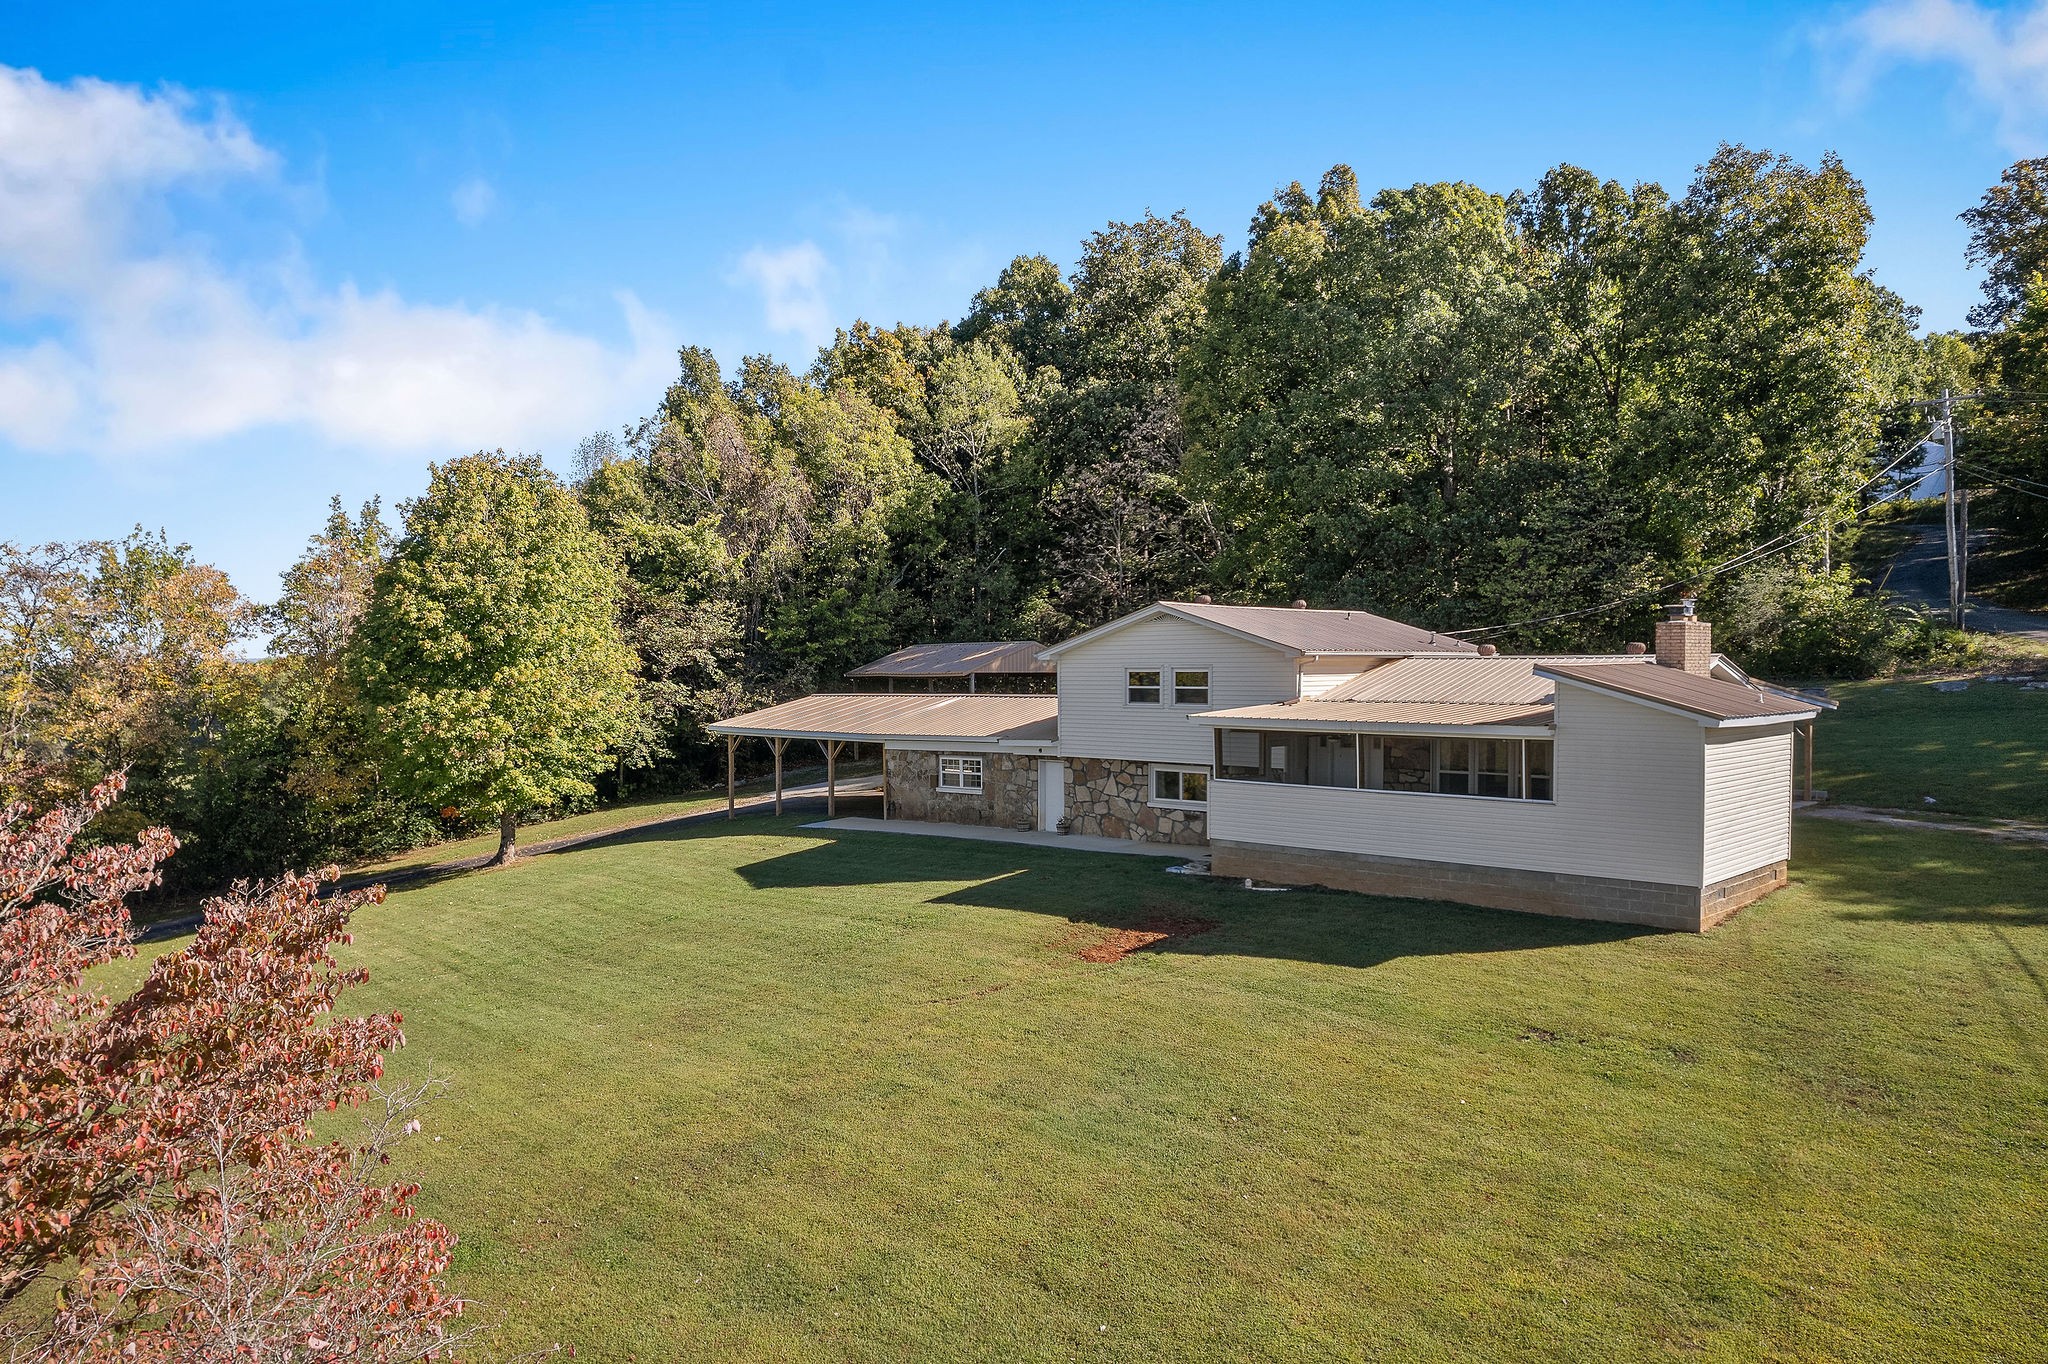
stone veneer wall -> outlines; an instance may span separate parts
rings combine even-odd
[[[1069,757],[1066,805],[1070,833],[1153,842],[1200,846],[1207,842],[1205,811],[1155,807],[1149,803],[1150,764],[1142,762]]]
[[[937,787],[939,752],[885,748],[884,771],[888,818],[1033,830],[1037,826],[1037,759],[1008,754],[988,753],[965,755],[982,757],[984,786],[980,793],[941,791]]]
[[[1788,884],[1787,863],[1779,862],[1705,888],[1327,851],[1222,842],[1212,845],[1211,868],[1215,876],[1246,877],[1279,884],[1314,885],[1397,897],[1453,901],[1491,908],[1704,933],[1743,907]]]

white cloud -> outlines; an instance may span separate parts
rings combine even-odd
[[[480,177],[473,176],[460,182],[451,193],[451,206],[458,222],[467,227],[474,227],[482,223],[496,207],[496,192],[488,181]]]
[[[454,451],[484,446],[533,447],[572,438],[644,402],[666,376],[674,349],[667,328],[627,294],[618,296],[628,340],[622,347],[569,331],[528,310],[410,301],[391,291],[321,284],[291,253],[228,263],[202,242],[179,234],[180,194],[237,185],[277,194],[280,162],[231,112],[174,90],[153,93],[91,80],[51,83],[32,71],[0,66],[0,437],[24,448],[140,455],[272,427],[307,429],[339,444],[374,451]]]
[[[1836,59],[1835,83],[1838,93],[1854,101],[1870,96],[1879,79],[1904,66],[1943,66],[1955,69],[1964,79],[1969,95],[1995,115],[2001,140],[2015,152],[2038,152],[2048,120],[2048,0],[2000,9],[1963,0],[1880,0],[1822,32],[1823,47]],[[1894,88],[1892,98],[1925,98],[1907,85]]]
[[[793,334],[813,346],[829,343],[835,330],[825,288],[832,272],[826,256],[814,242],[807,240],[779,250],[756,246],[744,254],[737,269],[741,279],[754,285],[761,295],[765,321],[770,330]]]

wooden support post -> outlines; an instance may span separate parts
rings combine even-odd
[[[735,818],[736,793],[735,788],[735,751],[738,735],[726,735],[726,783],[728,802],[727,816],[728,820]]]
[[[827,808],[828,818],[836,818],[836,761],[844,742],[840,740],[825,740],[820,742],[825,750],[827,766]]]
[[[1804,799],[1810,802],[1814,799],[1814,771],[1816,723],[1810,720],[1806,724],[1806,743],[1804,785]]]
[[[777,817],[783,814],[784,776],[784,753],[788,740],[784,738],[774,738],[770,740],[774,756],[774,810]]]

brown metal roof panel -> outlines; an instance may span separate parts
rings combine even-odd
[[[996,641],[912,645],[850,670],[848,677],[954,678],[975,675],[1048,675],[1057,671],[1054,664],[1037,658],[1044,646],[1034,641]]]
[[[1642,655],[1576,656],[1490,656],[1412,657],[1399,659],[1365,673],[1319,697],[1318,702],[1357,701],[1471,702],[1501,704],[1547,702],[1553,693],[1553,683],[1536,670],[1552,660],[1600,666],[1642,665]]]
[[[1545,674],[1678,709],[1712,720],[1725,721],[1803,718],[1814,714],[1817,708],[1780,695],[1759,691],[1739,683],[1660,666],[1618,669],[1578,664],[1555,664],[1543,666]]]
[[[1303,653],[1369,654],[1442,653],[1476,654],[1477,645],[1363,611],[1265,607],[1175,602],[1163,602],[1167,609]]]
[[[878,741],[893,738],[953,738],[983,741],[1042,741],[1057,737],[1057,700],[1055,696],[994,694],[950,695],[869,693],[827,693],[804,697],[707,725],[710,732],[735,735],[835,737],[858,741]]]

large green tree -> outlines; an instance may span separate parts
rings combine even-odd
[[[513,860],[519,813],[593,791],[589,778],[606,767],[631,726],[634,660],[617,630],[618,568],[603,542],[590,528],[582,504],[535,458],[482,452],[433,467],[427,493],[404,507],[405,530],[377,583],[351,647],[351,668],[388,751],[391,778],[423,800],[499,821],[501,840],[495,863]]]
[[[1984,331],[1995,331],[2010,322],[2027,303],[2030,280],[2048,270],[2048,157],[2017,161],[2002,173],[1999,183],[1986,191],[1979,203],[1959,215],[1970,231],[1965,259],[1985,271],[1984,300],[1969,312],[1970,324]]]
[[[1675,202],[1654,186],[1623,187],[1562,166],[1529,193],[1505,198],[1462,184],[1421,185],[1359,202],[1350,172],[1337,167],[1314,196],[1293,185],[1258,213],[1248,246],[1210,285],[1207,327],[1189,348],[1182,373],[1194,473],[1230,537],[1222,571],[1239,591],[1350,602],[1446,628],[1563,614],[1668,584],[1829,509],[1843,510],[1869,470],[1882,418],[1920,366],[1904,306],[1858,273],[1868,214],[1860,186],[1832,159],[1812,170],[1762,152],[1724,146]],[[1523,643],[1579,645],[1589,629],[1579,618],[1523,634]],[[1641,622],[1609,614],[1592,629],[1604,636]]]

